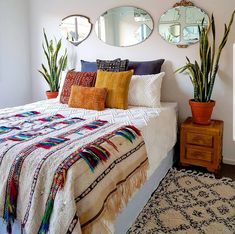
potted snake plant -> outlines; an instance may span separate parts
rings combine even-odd
[[[212,94],[217,74],[219,68],[219,64],[221,53],[227,42],[228,38],[231,28],[234,19],[235,11],[233,11],[228,27],[225,23],[224,34],[222,40],[216,49],[216,33],[215,22],[213,14],[212,14],[210,26],[212,29],[212,42],[210,42],[210,38],[208,34],[208,29],[203,26],[199,27],[199,44],[200,62],[195,61],[193,64],[187,56],[187,64],[180,68],[176,71],[181,73],[187,71],[193,86],[194,92],[194,99],[188,100],[191,107],[193,120],[195,123],[200,124],[206,125],[210,124],[212,112],[215,105],[215,101],[210,99]]]
[[[60,51],[61,47],[61,38],[58,42],[55,40],[48,40],[45,30],[43,28],[44,42],[42,43],[43,51],[47,61],[47,65],[41,64],[41,68],[39,71],[47,83],[49,87],[49,91],[45,91],[48,99],[52,98],[56,98],[58,95],[60,84],[62,72],[66,69],[67,65],[67,50],[65,50],[63,54],[59,57],[58,55]]]

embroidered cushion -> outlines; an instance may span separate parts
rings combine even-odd
[[[115,72],[126,71],[128,67],[129,60],[125,59],[127,60],[121,60],[119,57],[118,59],[112,60],[103,60],[97,59],[96,61],[98,70],[109,71]]]
[[[112,108],[123,109],[127,109],[128,107],[128,95],[129,85],[131,78],[133,74],[133,70],[121,72],[110,72],[98,70],[97,75],[97,77],[95,87],[102,88],[107,88],[108,92],[106,100],[106,107]]]
[[[92,62],[81,60],[81,71],[84,72],[96,72],[97,70],[97,64],[96,62]]]
[[[105,109],[105,104],[107,93],[107,89],[103,88],[88,87],[84,87],[75,85],[73,85],[71,90],[71,94],[68,103],[69,107],[77,108],[81,108],[93,110],[101,111]]]
[[[162,106],[160,105],[161,95],[161,90],[162,78],[163,78],[165,74],[163,71],[162,73],[149,75],[133,75],[130,84],[129,88],[128,101],[129,105],[136,106],[142,106],[156,108]]]
[[[134,69],[134,75],[142,75],[157,74],[161,72],[161,67],[165,60],[163,59],[158,59],[160,60],[146,61],[130,61],[128,66],[128,70]]]
[[[66,76],[62,90],[60,98],[60,102],[66,104],[68,103],[70,95],[72,85],[78,85],[87,87],[91,87],[94,86],[96,78],[96,72],[83,72],[69,71]]]

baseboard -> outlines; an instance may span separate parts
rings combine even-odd
[[[228,159],[223,159],[223,163],[226,164],[235,165],[235,159],[227,158]]]

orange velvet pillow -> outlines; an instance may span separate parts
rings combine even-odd
[[[71,107],[76,108],[81,108],[93,110],[101,111],[105,109],[105,104],[107,93],[107,89],[103,88],[88,87],[84,87],[75,85],[73,85],[71,89],[71,92],[68,104],[70,108]]]
[[[105,88],[109,91],[108,92],[106,100],[106,107],[111,108],[123,109],[127,109],[128,107],[128,94],[130,81],[133,74],[133,70],[121,72],[110,72],[98,70],[97,75],[95,86],[95,87],[100,88]]]

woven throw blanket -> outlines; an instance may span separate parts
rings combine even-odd
[[[144,141],[139,130],[133,125],[112,124],[102,120],[87,120],[77,117],[67,117],[57,113],[51,115],[33,110],[24,112],[16,113],[10,111],[5,115],[0,115],[0,213],[7,224],[7,232],[12,234],[12,226],[16,219],[20,221],[26,233],[74,233],[112,233],[112,221],[134,192],[144,182],[148,163]]]

